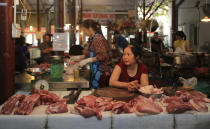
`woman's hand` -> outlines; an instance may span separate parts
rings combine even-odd
[[[138,80],[134,80],[136,81],[129,82],[128,85],[128,91],[133,92],[137,90],[138,88],[139,90],[140,84],[139,85]]]

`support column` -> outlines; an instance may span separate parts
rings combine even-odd
[[[79,10],[80,15],[78,16],[80,16],[79,21],[80,19],[79,23],[80,25],[83,21],[83,0],[80,0],[80,12]],[[83,42],[83,35],[84,35],[82,31],[81,32],[81,27],[79,30],[79,38],[80,46]]]
[[[172,0],[172,44],[175,40],[175,36],[174,35],[173,36],[174,32],[178,31],[178,11],[180,10],[178,10],[180,6],[184,1],[185,0]]]
[[[12,8],[13,0],[0,0],[0,23],[0,40],[1,38],[0,45],[0,105],[14,93],[14,50],[14,43],[12,37],[12,25],[13,15]]]
[[[55,0],[55,32],[64,32],[64,0]]]
[[[58,32],[63,33],[64,31],[64,0],[55,0],[55,7],[54,5],[55,9],[55,32]],[[58,55],[63,56],[64,55],[64,51],[54,51],[55,53],[55,55]]]
[[[76,30],[76,10],[75,5],[76,7],[76,1],[74,0],[69,0],[69,8],[70,22],[71,26],[70,39],[70,44],[71,42],[70,47],[75,44],[76,40],[76,36],[75,38],[76,32],[75,34]]]
[[[51,13],[49,9],[47,12],[47,19],[46,17],[47,21],[46,30],[47,33],[51,33],[51,28],[50,17]]]
[[[40,15],[39,4],[39,0],[37,0],[37,29],[40,33],[41,28],[40,30]],[[38,39],[38,45],[42,42],[40,41],[42,40]]]
[[[174,32],[176,31],[175,27],[176,28],[175,24],[176,20],[175,15],[175,0],[172,0],[172,15],[171,13],[172,17],[172,30],[171,28],[172,32],[171,30],[172,40],[172,45],[173,47],[173,43],[175,40]]]

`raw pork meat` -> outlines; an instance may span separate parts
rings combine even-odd
[[[182,113],[189,110],[192,110],[192,108],[190,104],[185,102],[180,102],[182,103],[178,102],[171,102],[171,104],[170,102],[166,108],[166,111],[169,113]]]
[[[158,104],[156,104],[152,98],[147,98],[140,95],[141,96],[139,96],[136,98],[134,100],[136,104],[134,106],[135,110],[142,113],[154,114],[158,114],[164,111],[163,110]]]
[[[114,114],[119,114],[123,112],[124,112],[124,107],[126,103],[121,101],[113,101],[112,104],[113,105],[112,112],[116,113]]]
[[[91,96],[85,96],[80,99],[75,103],[74,108],[78,113],[86,118],[89,117],[96,115],[99,120],[103,119],[102,118],[102,115],[100,111],[108,111],[112,110],[112,98],[100,97],[98,97],[90,95]]]
[[[190,103],[193,109],[199,112],[208,112],[208,108],[205,103],[201,101],[198,99],[190,99],[189,103]]]
[[[147,86],[145,86],[140,88],[139,91],[140,92],[146,94],[162,94],[163,93],[162,89],[155,88],[151,85]]]
[[[25,97],[25,95],[20,94],[16,94],[12,96],[4,103],[4,104],[0,112],[0,114],[11,114],[17,102],[19,101],[19,104]]]
[[[182,113],[188,110],[192,110],[192,109],[191,105],[187,102],[184,102],[185,99],[179,95],[175,96],[174,96],[167,98],[162,98],[162,101],[160,101],[164,104],[162,105],[167,104],[166,109],[167,112],[170,113]],[[183,97],[186,98],[186,96]]]
[[[44,90],[40,90],[40,91],[35,88],[34,87],[33,93],[36,94],[40,94],[40,104],[43,105],[49,105],[54,103],[61,102],[66,103],[66,99],[61,99],[54,93]]]
[[[134,111],[133,104],[131,102],[130,100],[130,102],[125,104],[123,108],[125,114],[126,113],[133,113]]]
[[[77,102],[78,105],[82,105],[92,108],[96,107],[95,106],[95,104],[97,97],[91,95],[89,96],[85,96],[83,97],[79,100]]]
[[[95,108],[91,108],[86,106],[80,105],[76,105],[78,106],[74,106],[74,109],[78,111],[80,115],[81,114],[83,117],[87,118],[93,116],[95,116],[96,115],[98,120],[101,120],[102,119],[102,115],[100,111],[99,111]]]
[[[95,103],[95,107],[101,111],[111,111],[113,106],[111,102],[114,100],[112,98],[100,97],[98,98],[97,98]]]
[[[55,103],[50,105],[49,105],[46,110],[46,113],[49,114],[63,113],[69,112],[68,111],[68,109],[67,104],[61,103]]]
[[[39,103],[40,95],[38,94],[32,94],[32,95],[25,97],[21,103],[20,104],[18,108],[15,112],[15,114],[22,115],[28,115],[32,112],[35,105]]]

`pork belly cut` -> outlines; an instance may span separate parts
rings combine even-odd
[[[16,94],[12,96],[3,104],[3,105],[1,109],[0,114],[11,114],[13,110],[14,109],[16,104],[17,104],[17,102],[21,103],[21,102],[25,97],[25,95],[20,94]]]
[[[32,94],[32,95],[25,97],[21,103],[20,104],[18,108],[15,112],[15,114],[22,115],[29,115],[33,110],[34,106],[38,104],[39,103],[40,95],[38,94]]]

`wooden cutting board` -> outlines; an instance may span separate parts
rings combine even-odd
[[[138,93],[130,92],[129,93],[127,89],[123,89],[110,87],[105,87],[107,88],[103,88],[96,90],[95,91],[93,94],[98,97],[107,97],[112,98],[116,100],[124,101],[128,101],[139,95]]]

